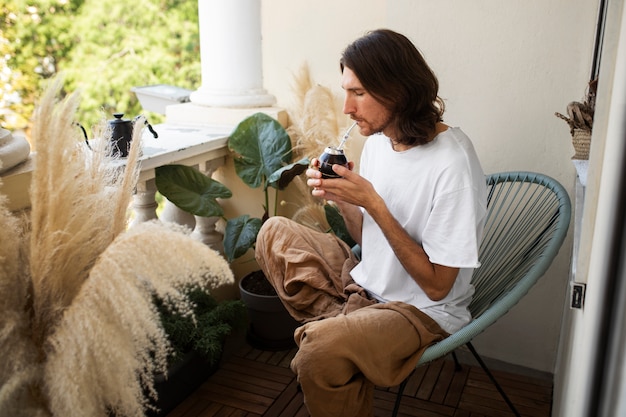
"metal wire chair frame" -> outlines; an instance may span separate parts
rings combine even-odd
[[[539,173],[518,171],[491,174],[487,176],[488,194],[488,212],[479,254],[481,266],[475,270],[472,280],[476,292],[469,307],[473,318],[469,324],[442,341],[427,348],[417,364],[419,366],[440,358],[465,344],[494,384],[515,416],[520,415],[497,381],[471,344],[471,340],[504,315],[526,295],[530,289],[545,273],[556,256],[568,231],[571,215],[571,203],[567,192],[557,180]],[[399,387],[392,416],[397,416],[407,377]]]

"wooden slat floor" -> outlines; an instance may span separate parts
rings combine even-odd
[[[295,355],[296,349],[276,352],[262,351],[245,345],[229,356],[215,373],[166,417],[309,417],[293,373],[289,368],[290,359]],[[464,365],[460,371],[455,371],[453,359],[442,359],[416,369],[406,387],[399,412],[400,417],[418,416],[423,417],[502,417],[513,416],[506,404],[486,375],[479,366]],[[549,417],[551,412],[552,392],[552,383],[546,379],[499,371],[492,371],[521,414],[526,417]],[[379,388],[375,389],[375,417],[391,416],[397,387],[387,389]]]

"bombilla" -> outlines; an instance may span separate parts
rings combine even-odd
[[[343,147],[348,138],[351,131],[351,130],[359,123],[355,121],[348,129],[344,135],[338,147],[337,146],[337,150],[342,150]]]

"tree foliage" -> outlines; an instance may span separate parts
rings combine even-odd
[[[50,78],[57,72],[59,63],[65,61],[72,44],[70,27],[72,18],[82,6],[83,0],[66,1],[58,0],[5,0],[2,4],[2,24],[0,32],[0,51],[3,88],[0,91],[0,104],[4,109],[0,122],[3,127],[25,127],[29,120],[36,101],[43,91],[43,80]]]
[[[46,85],[46,80],[61,72],[65,79],[65,93],[80,90],[82,101],[77,113],[78,121],[87,127],[95,124],[103,118],[112,118],[112,113],[123,112],[130,118],[143,112],[153,124],[160,121],[160,116],[144,112],[131,89],[136,86],[156,84],[169,84],[191,89],[198,88],[200,81],[200,65],[197,0],[136,0],[131,3],[117,0],[7,0],[2,5],[2,24],[0,54],[10,71],[4,70],[7,87],[0,92],[0,105],[13,111],[14,118],[4,113],[0,117],[0,126],[11,129],[24,128],[30,119],[34,105]]]

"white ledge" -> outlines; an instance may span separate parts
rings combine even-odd
[[[140,157],[141,171],[140,181],[154,177],[154,168],[172,163],[193,165],[228,155],[227,142],[231,128],[220,126],[197,126],[170,124],[165,123],[152,126],[159,136],[155,139],[147,129],[143,133],[143,138],[142,156]]]
[[[199,165],[203,171],[203,164],[212,162],[228,155],[227,141],[232,128],[228,126],[193,126],[164,123],[152,126],[159,136],[156,140],[148,130],[144,130],[143,137],[142,155],[140,159],[140,172],[139,183],[144,183],[154,178],[154,169],[160,166],[170,164]],[[0,193],[8,196],[9,200],[8,210],[19,210],[30,206],[30,200],[29,191],[32,171],[35,165],[34,152],[27,161],[2,174],[2,180],[4,184],[0,188]],[[125,164],[124,159],[120,159],[119,164]]]

